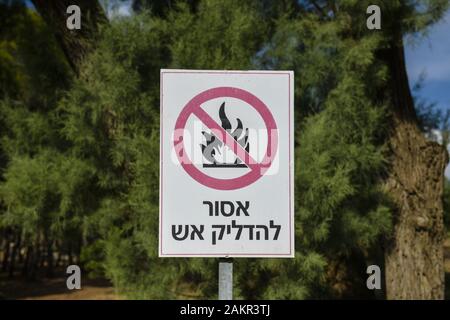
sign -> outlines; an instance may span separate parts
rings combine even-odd
[[[160,207],[159,256],[164,257],[294,257],[293,187],[293,71],[210,71],[188,70],[161,70],[161,91],[160,192]]]

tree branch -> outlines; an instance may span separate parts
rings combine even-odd
[[[86,55],[92,50],[93,45],[98,34],[99,26],[108,22],[107,18],[100,4],[95,0],[31,0],[34,6],[43,19],[52,30],[66,57],[69,64],[77,75],[81,64]],[[66,10],[69,5],[79,5],[81,12],[81,30],[69,30],[66,25],[66,21],[68,17]]]

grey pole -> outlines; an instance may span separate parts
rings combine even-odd
[[[219,300],[233,300],[233,260],[230,258],[219,258],[219,279],[218,283],[219,289]]]

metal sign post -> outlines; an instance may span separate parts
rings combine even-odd
[[[233,300],[233,260],[230,258],[220,258],[219,261],[219,272],[218,281],[219,291],[218,296],[219,294],[219,300]]]

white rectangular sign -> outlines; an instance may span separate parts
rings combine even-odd
[[[294,257],[294,234],[293,145],[294,141],[293,118],[293,71],[210,71],[188,70],[161,70],[161,94],[160,181],[160,216],[159,257]]]

